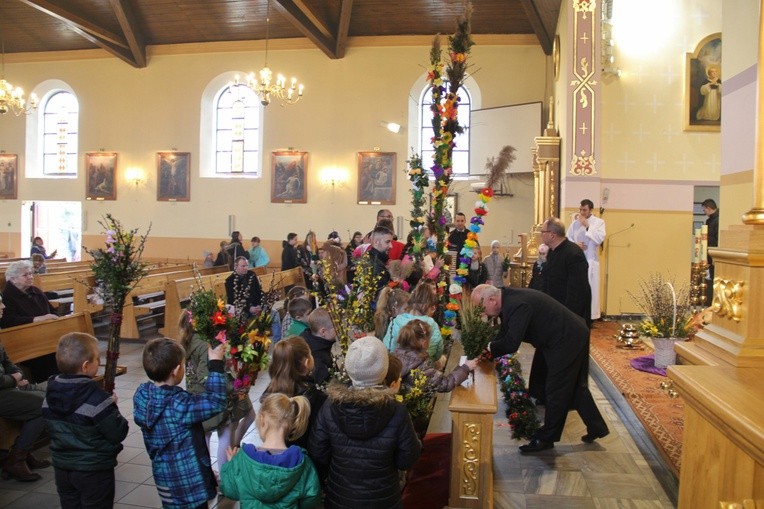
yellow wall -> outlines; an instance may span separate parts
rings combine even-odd
[[[83,235],[99,235],[98,218],[109,211],[131,228],[153,226],[146,253],[150,256],[165,256],[167,249],[151,239],[172,238],[227,239],[229,215],[235,215],[235,227],[246,235],[280,242],[291,230],[303,237],[308,228],[314,228],[322,239],[334,228],[346,239],[348,230],[369,230],[379,207],[356,205],[356,152],[377,149],[398,153],[396,205],[390,207],[395,215],[406,218],[403,234],[408,233],[409,192],[404,171],[411,145],[405,130],[397,136],[379,126],[383,119],[407,124],[410,87],[424,74],[430,47],[351,47],[343,60],[330,60],[317,49],[271,51],[270,67],[297,74],[306,86],[306,95],[299,104],[285,108],[273,104],[266,109],[263,149],[264,179],[201,179],[198,175],[200,96],[209,81],[225,71],[256,71],[264,59],[261,51],[184,54],[154,54],[146,68],[137,70],[115,58],[56,61],[19,63],[8,63],[5,75],[29,90],[45,79],[61,79],[72,87],[80,99],[80,168],[84,168],[84,152],[102,150],[119,152],[119,174],[129,167],[140,167],[146,171],[149,182],[137,188],[118,178],[117,201],[83,203]],[[474,78],[480,88],[483,108],[543,100],[546,59],[538,46],[475,46],[471,59]],[[270,151],[289,147],[309,152],[307,205],[270,203]],[[0,232],[19,232],[20,200],[84,200],[85,177],[69,180],[19,179],[19,200],[0,201],[0,215],[12,222],[0,224]],[[173,149],[191,152],[191,202],[156,202],[156,152]],[[483,237],[512,243],[510,236],[526,230],[531,218],[532,189],[518,184],[518,198],[498,198],[493,202]],[[20,155],[20,168],[24,168],[24,118],[4,117],[0,123],[0,149]],[[320,186],[319,175],[324,167],[342,167],[351,175],[347,185],[332,192]],[[459,207],[469,213],[476,194],[465,192],[459,196]],[[185,244],[178,243],[176,255],[198,256],[198,246],[184,254]],[[516,69],[523,69],[523,80],[517,80]],[[215,252],[218,242],[205,247]],[[455,187],[468,190],[466,182]]]

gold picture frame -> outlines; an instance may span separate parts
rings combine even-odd
[[[359,204],[382,205],[394,205],[396,201],[396,177],[397,173],[396,164],[397,154],[393,152],[358,152],[357,162],[358,182],[358,189],[357,200]]]
[[[108,201],[112,200],[116,200],[116,176],[118,155],[114,152],[86,152],[85,157],[86,195],[86,200]]]
[[[18,154],[12,154],[0,153],[0,199],[4,200],[17,199],[18,183]]]
[[[307,179],[308,153],[297,151],[273,151],[271,159],[271,203],[307,203]]]
[[[719,31],[702,39],[697,45],[693,53],[686,53],[683,118],[683,127],[685,131],[721,132],[722,62],[722,39]]]
[[[157,152],[157,200],[174,202],[179,201],[190,201],[190,152]]]

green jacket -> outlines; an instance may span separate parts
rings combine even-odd
[[[69,375],[59,374],[48,381],[46,397],[42,407],[42,411],[51,440],[50,447],[54,467],[65,470],[86,471],[96,471],[112,469],[117,465],[117,455],[123,448],[121,443],[128,433],[128,422],[121,414],[111,396],[99,388],[96,382],[84,375]]]
[[[282,453],[273,455],[266,451],[258,451],[252,444],[245,444],[242,449],[227,463],[221,469],[221,489],[225,496],[234,500],[239,500],[242,509],[296,509],[308,509],[318,507],[321,500],[321,488],[315,468],[306,451],[298,446],[292,446]]]

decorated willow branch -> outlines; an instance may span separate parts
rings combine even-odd
[[[437,240],[436,251],[440,257],[446,252],[446,219],[444,213],[446,198],[452,181],[453,163],[452,159],[456,136],[464,132],[464,128],[458,121],[459,91],[466,77],[468,55],[474,43],[470,36],[472,5],[468,2],[464,15],[458,20],[456,32],[449,37],[448,64],[444,66],[441,60],[441,50],[439,37],[435,37],[430,53],[430,66],[427,77],[432,96],[432,124],[433,132],[432,143],[434,150],[432,172],[435,180],[432,188],[433,216]],[[445,290],[448,266],[443,264],[440,280],[438,284],[442,303],[446,309],[442,331],[445,336],[450,335],[456,314]],[[444,69],[447,79],[447,88],[443,77]]]
[[[84,249],[93,259],[91,266],[96,282],[103,290],[104,301],[111,303],[112,311],[106,357],[106,365],[104,377],[104,390],[109,393],[113,392],[118,358],[120,353],[120,331],[123,318],[123,310],[127,296],[147,273],[146,264],[141,259],[147,237],[150,231],[150,225],[145,235],[139,235],[137,229],[125,230],[120,221],[114,218],[111,214],[107,214],[99,223],[105,230],[105,242],[106,248]]]
[[[412,186],[410,191],[412,196],[412,205],[410,225],[412,229],[413,251],[413,256],[417,261],[421,261],[423,257],[423,253],[427,239],[423,239],[423,232],[427,217],[427,213],[425,209],[426,202],[425,193],[425,188],[429,187],[429,178],[427,172],[423,169],[422,160],[418,154],[414,154],[408,162],[409,168],[407,174]]]

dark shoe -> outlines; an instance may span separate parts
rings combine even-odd
[[[46,468],[51,466],[51,462],[47,460],[39,460],[33,456],[31,452],[27,456],[26,462],[29,468],[33,470],[39,469]]]
[[[521,453],[530,453],[537,452],[554,448],[554,443],[540,440],[534,438],[527,444],[519,447]]]
[[[26,462],[28,451],[22,451],[14,449],[11,449],[5,463],[2,468],[2,475],[3,479],[12,478],[22,482],[30,482],[38,480],[42,478],[39,474],[31,472]]]
[[[589,432],[581,437],[581,440],[586,443],[593,443],[596,439],[605,437],[609,434],[609,430],[606,429],[604,432],[594,433]]]

